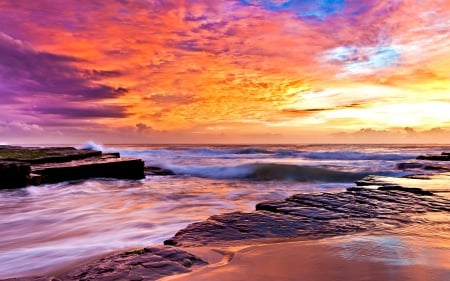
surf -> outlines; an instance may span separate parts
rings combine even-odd
[[[339,171],[321,167],[293,165],[294,164],[266,163],[253,163],[251,164],[245,164],[234,166],[183,166],[169,165],[165,167],[172,170],[179,175],[193,176],[197,177],[217,179],[244,179],[258,181],[283,181],[316,182],[351,182],[369,174],[368,173]]]

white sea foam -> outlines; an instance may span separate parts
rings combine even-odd
[[[103,146],[100,144],[94,143],[96,142],[89,140],[91,141],[88,141],[79,147],[77,148],[82,149],[89,149],[94,150],[103,151],[105,150]]]

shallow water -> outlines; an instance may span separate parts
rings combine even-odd
[[[140,181],[97,179],[31,187],[15,190],[0,190],[0,278],[47,274],[83,260],[114,251],[159,244],[190,223],[205,219],[211,215],[239,210],[252,212],[256,203],[265,200],[281,199],[298,192],[339,191],[353,185],[350,180],[338,183],[332,178],[298,180],[286,177],[272,178],[268,181],[242,176],[242,167],[263,163],[303,167],[311,167],[334,172],[403,175],[407,173],[394,169],[398,162],[412,160],[418,154],[426,152],[439,152],[448,149],[444,147],[412,147],[338,146],[267,146],[254,148],[230,146],[198,147],[129,146],[110,149],[120,151],[123,155],[143,158],[148,165],[161,165],[174,169],[180,175],[165,177],[149,177]]]

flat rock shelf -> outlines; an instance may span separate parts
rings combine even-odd
[[[50,147],[46,148],[34,147],[4,146],[0,146],[0,188],[18,188],[30,185],[35,185],[60,182],[64,181],[99,177],[106,178],[131,179],[141,179],[145,177],[144,168],[144,163],[141,159],[127,158],[121,158],[119,153],[103,153],[99,151],[87,149],[78,149],[71,147]]]

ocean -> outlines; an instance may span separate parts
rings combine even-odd
[[[143,159],[148,166],[158,166],[175,171],[175,176],[150,176],[138,181],[103,179],[81,180],[9,190],[0,190],[0,278],[47,274],[112,252],[152,245],[158,245],[192,222],[203,220],[212,215],[226,212],[254,210],[256,203],[267,200],[282,199],[296,193],[309,192],[330,192],[341,191],[348,187],[355,186],[353,182],[367,175],[378,175],[394,177],[401,177],[416,172],[397,169],[397,164],[404,162],[414,162],[418,155],[450,151],[450,146],[440,145],[217,145],[108,145],[100,146],[94,143],[88,143],[79,147],[100,149],[104,151],[120,152],[123,157],[135,157]]]

